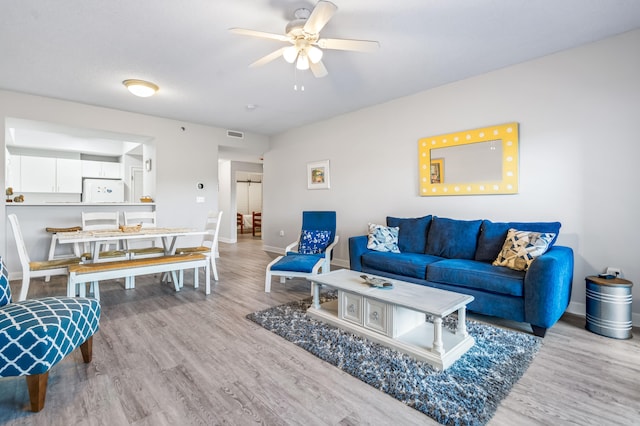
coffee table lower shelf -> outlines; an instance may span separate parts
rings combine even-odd
[[[321,304],[318,308],[311,306],[306,313],[311,317],[330,324],[406,354],[418,360],[426,362],[441,370],[448,368],[474,345],[475,341],[468,333],[458,333],[452,332],[443,327],[441,339],[443,344],[442,354],[433,349],[434,335],[434,323],[426,322],[424,314],[391,304],[385,307],[389,317],[386,322],[391,325],[387,330],[378,330],[341,318],[339,312],[341,298]],[[397,324],[393,326],[394,320]]]

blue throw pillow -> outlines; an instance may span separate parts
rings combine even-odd
[[[382,252],[400,253],[398,246],[398,237],[399,227],[390,227],[369,223],[368,226],[369,230],[368,237],[367,249]]]
[[[327,230],[303,230],[301,234],[298,250],[299,253],[304,254],[315,254],[324,253],[327,247],[330,243],[331,235],[331,231]]]
[[[512,228],[520,230],[543,233],[550,233],[555,234],[549,245],[550,249],[556,241],[561,227],[561,222],[492,222],[488,220],[484,220],[481,226],[480,234],[478,238],[478,245],[475,256],[475,260],[487,262],[493,262],[501,251],[506,240],[508,231]]]
[[[474,259],[477,245],[477,238],[482,220],[467,221],[444,218],[434,217],[431,224],[427,240],[426,254],[455,259]]]
[[[425,253],[427,238],[432,219],[431,215],[426,216],[417,218],[405,218],[387,217],[387,227],[399,227],[398,243],[398,247],[401,252],[420,253]]]

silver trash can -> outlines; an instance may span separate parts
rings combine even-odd
[[[627,280],[618,278],[608,279],[590,275],[586,280],[586,330],[608,337],[619,339],[628,339],[632,337],[632,282]]]

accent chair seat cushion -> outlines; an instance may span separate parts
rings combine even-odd
[[[46,373],[55,364],[83,343],[98,330],[101,310],[99,300],[86,298],[48,297],[7,304],[0,308],[0,360],[0,377],[22,376]]]
[[[292,272],[311,273],[316,265],[317,263],[325,261],[323,257],[316,255],[310,255],[289,253],[274,264],[269,268],[273,271],[285,271]]]

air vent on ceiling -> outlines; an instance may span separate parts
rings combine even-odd
[[[227,136],[233,138],[238,138],[243,139],[244,137],[244,133],[239,131],[229,130],[227,130]]]

